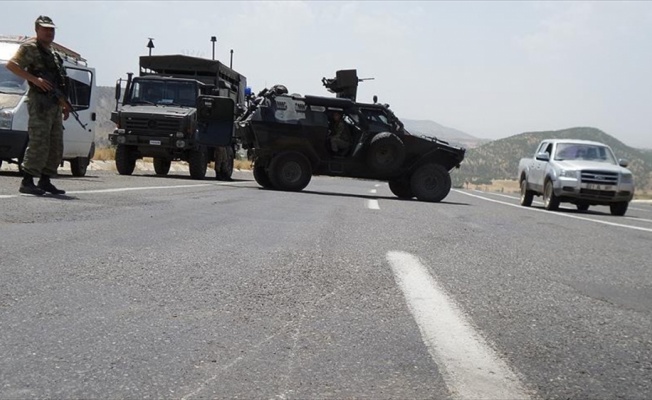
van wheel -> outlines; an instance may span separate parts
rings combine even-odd
[[[388,183],[390,189],[392,193],[401,199],[412,199],[414,196],[410,185],[410,181],[409,177],[407,178],[402,178],[391,180]]]
[[[268,174],[273,187],[279,190],[292,191],[300,191],[306,187],[309,183],[312,175],[311,166],[307,158],[301,154],[292,152],[293,153],[284,153],[277,156],[271,161]]]
[[[171,161],[170,159],[155,157],[153,161],[154,169],[156,174],[159,175],[167,175],[169,172],[171,165]]]
[[[406,155],[404,144],[400,137],[390,132],[383,132],[374,136],[371,140],[367,154],[367,164],[372,170],[378,173],[390,173],[397,169],[402,165]]]
[[[520,189],[520,203],[522,206],[529,207],[532,205],[534,194],[533,192],[527,189],[527,179],[523,179],[521,180]]]
[[[115,162],[117,170],[120,175],[131,175],[135,169],[136,159],[133,148],[130,146],[119,144],[116,149]]]
[[[215,165],[216,180],[226,181],[230,181],[233,173],[234,167],[234,153],[232,147],[226,147],[226,158],[221,160],[218,165],[218,160],[216,160]],[[224,154],[221,155],[224,156]]]
[[[197,149],[191,150],[188,161],[189,165],[190,176],[194,179],[199,180],[204,179],[206,175],[208,162],[207,158],[207,150],[205,146],[201,146]]]
[[[273,186],[270,180],[269,176],[267,172],[264,164],[260,164],[255,161],[253,169],[253,175],[256,182],[262,187],[266,189],[273,189]]]
[[[444,199],[450,191],[451,187],[451,179],[447,170],[443,166],[433,163],[423,165],[416,170],[410,180],[410,187],[416,198],[422,201],[434,202],[438,202]]]
[[[95,145],[93,141],[89,150],[89,154],[88,157],[78,157],[70,161],[71,171],[72,175],[76,177],[82,177],[86,175],[87,169],[90,163],[90,161],[94,155],[95,151]]]
[[[623,216],[626,214],[628,207],[629,202],[618,202],[620,203],[615,203],[610,205],[610,211],[612,215],[617,216]]]
[[[552,180],[548,179],[545,183],[544,187],[543,200],[545,209],[551,211],[558,210],[560,202],[558,197],[554,193]]]

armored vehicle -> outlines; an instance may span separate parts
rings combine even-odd
[[[265,188],[289,191],[300,191],[308,185],[312,175],[326,175],[387,181],[392,192],[398,197],[404,199],[416,198],[423,201],[438,202],[447,196],[451,187],[450,170],[459,166],[465,156],[465,149],[431,137],[412,135],[386,104],[356,102],[358,79],[356,70],[340,70],[334,79],[322,79],[323,85],[337,96],[328,97],[292,94],[281,84],[262,91],[250,99],[248,109],[236,119],[236,135],[252,156],[254,177],[258,184]],[[350,147],[342,152],[332,146],[334,115],[339,114],[350,134]]]
[[[116,146],[115,162],[118,172],[123,175],[132,175],[136,160],[143,157],[153,157],[155,173],[166,176],[173,160],[188,161],[190,174],[193,179],[203,179],[206,175],[208,162],[215,161],[216,179],[229,180],[232,176],[236,142],[232,136],[206,142],[199,139],[196,103],[199,96],[213,95],[234,100],[230,104],[245,103],[246,78],[218,61],[180,55],[140,56],[140,72],[138,78],[128,74],[121,104],[119,104],[122,88],[120,79],[116,85],[116,109],[110,118],[118,126],[108,139]],[[235,113],[235,105],[230,112]]]

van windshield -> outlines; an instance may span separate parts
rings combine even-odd
[[[13,94],[22,95],[26,93],[28,89],[28,85],[25,80],[17,76],[7,69],[6,66],[7,62],[2,61],[4,62],[0,62],[0,93],[9,94]]]

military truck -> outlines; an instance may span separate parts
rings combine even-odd
[[[196,104],[199,96],[212,95],[232,99],[234,106],[232,112],[236,112],[235,104],[245,102],[246,78],[218,61],[180,55],[162,55],[158,56],[141,56],[139,62],[139,76],[135,77],[129,72],[122,97],[122,78],[116,84],[116,109],[110,117],[117,126],[113,133],[109,135],[110,142],[116,146],[115,164],[120,175],[132,175],[137,158],[152,157],[156,174],[165,175],[169,172],[172,161],[188,161],[190,176],[194,179],[205,179],[208,162],[215,161],[216,180],[229,180],[232,176],[236,144],[234,138],[221,136],[219,141],[203,142],[199,140]]]
[[[399,119],[386,104],[379,104],[375,95],[373,104],[356,102],[358,79],[356,70],[339,70],[333,79],[322,78],[322,82],[327,89],[336,94],[336,98],[330,97],[290,94],[285,86],[279,85],[266,89],[249,99],[247,110],[236,119],[236,135],[252,157],[254,179],[264,188],[291,191],[300,191],[308,185],[312,175],[336,176],[387,181],[392,192],[401,199],[416,198],[423,201],[439,202],[447,196],[451,188],[450,170],[460,166],[466,150],[435,138],[410,134]],[[343,154],[334,152],[329,144],[332,128],[331,116],[335,113],[342,115],[353,138],[349,151]]]

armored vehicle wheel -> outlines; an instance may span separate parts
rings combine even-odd
[[[299,153],[291,152],[281,154],[272,159],[268,172],[271,184],[275,189],[287,191],[299,191],[305,188],[310,182],[312,174],[311,166],[307,158]]]
[[[93,141],[90,148],[88,157],[78,157],[71,160],[70,161],[71,172],[73,176],[78,177],[82,177],[86,175],[87,169],[91,159],[94,155],[95,151],[95,145]]]
[[[190,155],[188,160],[189,166],[190,176],[194,179],[200,180],[205,178],[207,170],[208,159],[207,154],[207,149],[203,146],[201,146],[197,149],[190,151]]]
[[[229,146],[226,150],[226,158],[220,162],[216,160],[215,165],[216,180],[227,181],[231,180],[234,168],[234,156],[233,149]]]
[[[589,209],[590,205],[585,203],[580,203],[576,204],[577,211],[587,211]]]
[[[410,199],[414,197],[410,184],[410,179],[401,178],[401,179],[390,180],[388,183],[391,191],[396,196],[401,199]]]
[[[551,211],[558,210],[560,202],[558,198],[554,193],[552,180],[547,179],[544,186],[543,200],[545,209]]]
[[[617,216],[624,216],[627,211],[629,202],[618,202],[620,203],[615,203],[610,205],[610,211],[612,215]]]
[[[155,173],[158,175],[167,175],[170,169],[171,165],[171,160],[164,158],[155,157],[153,161]]]
[[[116,149],[115,160],[117,170],[120,175],[131,175],[135,169],[136,159],[134,155],[134,151],[131,146],[123,145],[118,144]]]
[[[401,166],[406,156],[404,143],[397,135],[390,132],[383,132],[374,136],[371,141],[367,154],[367,164],[372,170],[378,173],[389,173],[395,170]]]
[[[254,163],[253,171],[253,175],[256,182],[262,187],[266,189],[272,189],[273,187],[264,165],[262,164]]]
[[[450,191],[452,185],[450,176],[447,170],[442,165],[430,163],[421,166],[415,171],[410,180],[411,189],[418,200],[432,202],[438,202],[444,199]]]
[[[534,194],[533,192],[527,189],[527,179],[522,179],[520,185],[520,203],[522,206],[529,207],[532,205]]]

